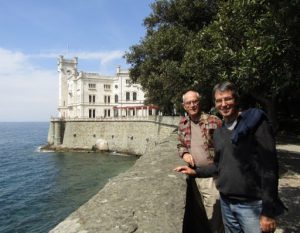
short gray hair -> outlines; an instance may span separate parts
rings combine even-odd
[[[184,104],[186,94],[190,92],[195,93],[197,97],[198,100],[200,100],[201,96],[197,91],[190,90],[188,91],[182,95],[182,101]]]

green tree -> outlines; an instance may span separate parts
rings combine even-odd
[[[211,105],[211,90],[216,83],[227,80],[234,82],[239,88],[244,97],[242,103],[244,105],[251,105],[258,104],[266,110],[277,128],[277,114],[286,111],[300,116],[300,110],[294,106],[292,112],[287,101],[299,103],[300,88],[299,65],[299,25],[300,0],[281,0],[277,1],[267,0],[223,1],[187,0],[158,0],[152,4],[153,13],[145,19],[144,24],[147,30],[146,36],[141,40],[140,44],[132,46],[126,56],[127,62],[131,64],[130,74],[133,80],[142,84],[149,102],[159,105],[165,114],[171,114],[174,106],[180,107],[181,94],[188,89],[199,90],[203,95],[203,109],[208,110]]]
[[[143,86],[148,102],[158,105],[163,113],[168,115],[173,114],[174,105],[180,106],[181,98],[182,93],[193,85],[194,80],[185,74],[182,69],[182,62],[186,52],[186,48],[192,39],[203,27],[211,22],[216,13],[216,1],[194,0],[158,0],[151,5],[153,12],[144,21],[144,25],[147,30],[146,36],[141,40],[140,44],[132,46],[125,56],[128,62],[132,65],[130,69],[130,75],[133,81],[139,83]]]
[[[298,90],[300,84],[299,75],[299,41],[298,37],[299,27],[299,1],[280,1],[276,2],[264,0],[250,1],[225,1],[220,4],[219,11],[216,20],[198,33],[194,40],[190,44],[185,56],[183,65],[185,72],[190,74],[201,85],[209,86],[209,83],[215,83],[226,80],[234,82],[245,96],[251,96],[256,102],[261,104],[266,109],[274,124],[277,128],[276,104],[279,96]]]

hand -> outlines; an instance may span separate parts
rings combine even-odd
[[[181,166],[177,167],[173,170],[179,172],[180,172],[184,174],[186,174],[192,176],[196,176],[196,171],[193,169],[187,166]]]
[[[260,215],[260,227],[263,233],[264,232],[274,232],[276,228],[276,220],[272,218],[267,217],[262,215],[261,217]]]
[[[183,160],[188,163],[191,167],[194,167],[195,163],[194,165],[194,160],[191,154],[189,153],[185,153],[183,156]]]

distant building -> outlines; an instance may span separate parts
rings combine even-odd
[[[78,72],[77,70],[78,58],[66,59],[62,55],[58,59],[59,87],[59,104],[58,109],[60,118],[106,118],[113,117],[136,116],[142,116],[157,115],[157,107],[153,106],[145,106],[144,103],[145,97],[141,86],[138,84],[131,83],[128,70],[121,70],[120,66],[117,68],[115,76],[105,76],[95,73]]]

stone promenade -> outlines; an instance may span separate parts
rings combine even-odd
[[[300,233],[300,139],[296,140],[279,140],[277,147],[280,169],[279,192],[280,196],[282,200],[289,210],[285,214],[278,218],[279,222],[278,224],[278,228],[275,233]]]

